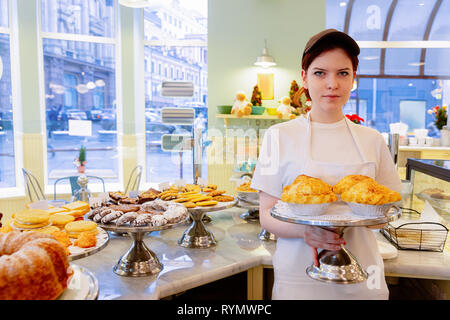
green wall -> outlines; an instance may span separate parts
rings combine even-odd
[[[301,55],[304,47],[309,37],[325,28],[325,14],[326,0],[209,0],[208,32],[208,84],[209,128],[223,129],[223,120],[215,118],[217,105],[232,104],[237,91],[243,90],[250,100],[253,87],[257,82],[257,74],[263,69],[253,65],[257,56],[261,55],[266,38],[269,54],[273,56],[278,66],[270,69],[274,74],[274,100],[263,100],[263,106],[276,106],[278,99],[288,94],[292,80],[296,80],[301,85],[300,75]]]

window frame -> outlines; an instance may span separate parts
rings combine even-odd
[[[20,86],[19,57],[18,31],[17,10],[17,4],[15,1],[7,0],[8,6],[8,18],[9,27],[0,27],[0,33],[9,35],[10,51],[11,83],[11,100],[13,116],[14,155],[15,173],[15,187],[1,188],[1,192],[0,199],[9,198],[21,198],[25,196],[25,192],[24,181],[21,169],[24,163],[23,158],[23,146],[22,113],[20,101]]]
[[[144,64],[145,54],[145,48],[154,46],[158,47],[173,47],[186,48],[193,47],[208,50],[208,39],[204,40],[205,41],[196,39],[192,40],[169,39],[163,40],[158,40],[146,39],[145,29],[144,10],[146,9],[140,9],[141,29],[141,51],[143,54],[140,63]],[[145,159],[143,167],[141,183],[144,188],[154,187],[157,183],[148,181],[147,172],[147,149],[145,141],[145,131],[144,133],[143,154],[145,155]],[[161,80],[165,78],[162,74],[162,68],[161,63],[158,63],[158,73],[154,72],[154,75],[158,75]],[[177,77],[177,81],[190,81],[184,77],[185,73],[181,66],[180,71],[181,78]],[[146,89],[144,84],[144,90],[142,93],[143,100],[145,101]],[[164,11],[162,19],[167,20],[167,13]],[[157,89],[158,88],[151,83],[152,90],[151,94],[154,95],[153,88]],[[149,62],[153,63],[152,58]],[[167,32],[167,30],[163,30],[163,32]],[[156,72],[156,63],[155,65],[155,70]],[[187,25],[186,30],[187,32]]]
[[[116,111],[117,139],[118,182],[105,182],[105,188],[108,190],[120,189],[123,184],[123,156],[121,152],[122,144],[120,137],[123,131],[122,116],[122,104],[120,90],[122,88],[121,77],[121,40],[119,8],[119,4],[117,0],[113,0],[114,6],[114,37],[104,37],[78,34],[46,32],[42,32],[42,0],[37,0],[38,47],[39,63],[39,87],[41,95],[40,109],[43,136],[46,137],[46,119],[45,114],[46,104],[45,99],[41,98],[45,95],[45,82],[44,59],[43,45],[44,39],[55,40],[61,40],[77,42],[85,42],[89,43],[113,45],[115,54],[115,89]],[[44,185],[46,194],[53,194],[54,190],[54,185],[48,183],[48,175],[47,138],[43,138],[43,147]],[[94,182],[89,184],[90,191],[95,192],[103,192],[103,184]],[[61,185],[57,187],[60,193],[71,193],[70,185]]]

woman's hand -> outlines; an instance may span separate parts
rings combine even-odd
[[[317,248],[333,251],[337,251],[341,249],[341,244],[345,244],[345,240],[336,233],[331,229],[326,229],[321,227],[311,226],[305,226],[304,237],[304,242],[310,246],[312,250],[313,258],[314,265],[318,267],[319,265]]]

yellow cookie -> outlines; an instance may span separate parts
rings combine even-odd
[[[48,225],[48,222],[46,222],[38,224],[23,224],[15,220],[13,221],[13,225],[21,229],[33,229],[40,228],[44,227]]]
[[[15,220],[20,224],[26,224],[30,225],[35,224],[43,224],[43,223],[47,224],[49,219],[50,215],[47,211],[38,209],[26,209],[28,210],[23,210],[15,214]]]
[[[50,234],[51,234],[57,231],[61,231],[60,230],[58,227],[54,226],[48,226],[43,228],[41,228],[34,231],[41,233]]]
[[[195,208],[196,206],[196,204],[192,202],[184,202],[183,205],[187,208]]]
[[[84,214],[90,211],[90,208],[88,203],[81,201],[76,201],[62,206],[62,208],[64,208],[70,210],[79,210],[83,211],[83,215]]]
[[[219,202],[212,200],[208,200],[210,201],[204,201],[196,202],[196,205],[201,206],[212,206],[217,204]]]
[[[187,198],[179,198],[175,200],[172,201],[179,203],[186,202],[190,200]]]
[[[190,191],[188,192],[184,192],[179,194],[179,196],[182,196],[195,194],[199,193],[196,191]]]
[[[197,198],[191,199],[190,200],[190,201],[196,203],[201,201],[205,201],[212,200],[212,197],[210,196],[202,196]]]
[[[50,217],[50,222],[52,222],[52,225],[56,226],[60,228],[64,228],[64,226],[68,223],[73,222],[75,219],[75,217],[71,215],[67,214],[55,214]]]
[[[56,208],[50,208],[46,210],[44,211],[46,211],[50,214],[52,215],[58,213],[64,212],[68,212],[69,210],[65,208],[60,208],[54,207]]]
[[[70,237],[73,238],[77,238],[80,233],[83,232],[90,232],[96,234],[98,233],[97,225],[94,221],[78,220],[80,221],[75,221],[68,223],[65,225],[65,229]]]

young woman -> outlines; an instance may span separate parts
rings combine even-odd
[[[380,183],[398,192],[401,190],[401,182],[388,149],[381,134],[376,130],[355,124],[344,116],[342,109],[349,98],[358,65],[359,46],[351,37],[346,34],[333,29],[327,29],[313,36],[308,42],[303,53],[301,77],[305,88],[312,102],[311,111],[305,116],[270,127],[265,134],[258,162],[252,180],[252,187],[260,191],[260,220],[262,228],[278,236],[277,247],[273,257],[275,281],[272,295],[273,299],[388,299],[389,294],[384,276],[384,267],[373,232],[368,227],[347,228],[343,238],[330,230],[317,227],[293,224],[280,221],[270,216],[270,210],[281,197],[283,187],[290,184],[298,175],[303,174],[318,178],[333,186],[343,177],[352,174],[360,174],[372,177]],[[345,285],[321,282],[310,278],[305,271],[312,261],[318,266],[317,249],[339,250],[342,243],[354,254],[364,269],[374,265],[370,270],[377,270],[374,276],[380,275],[370,286],[365,282]]]

